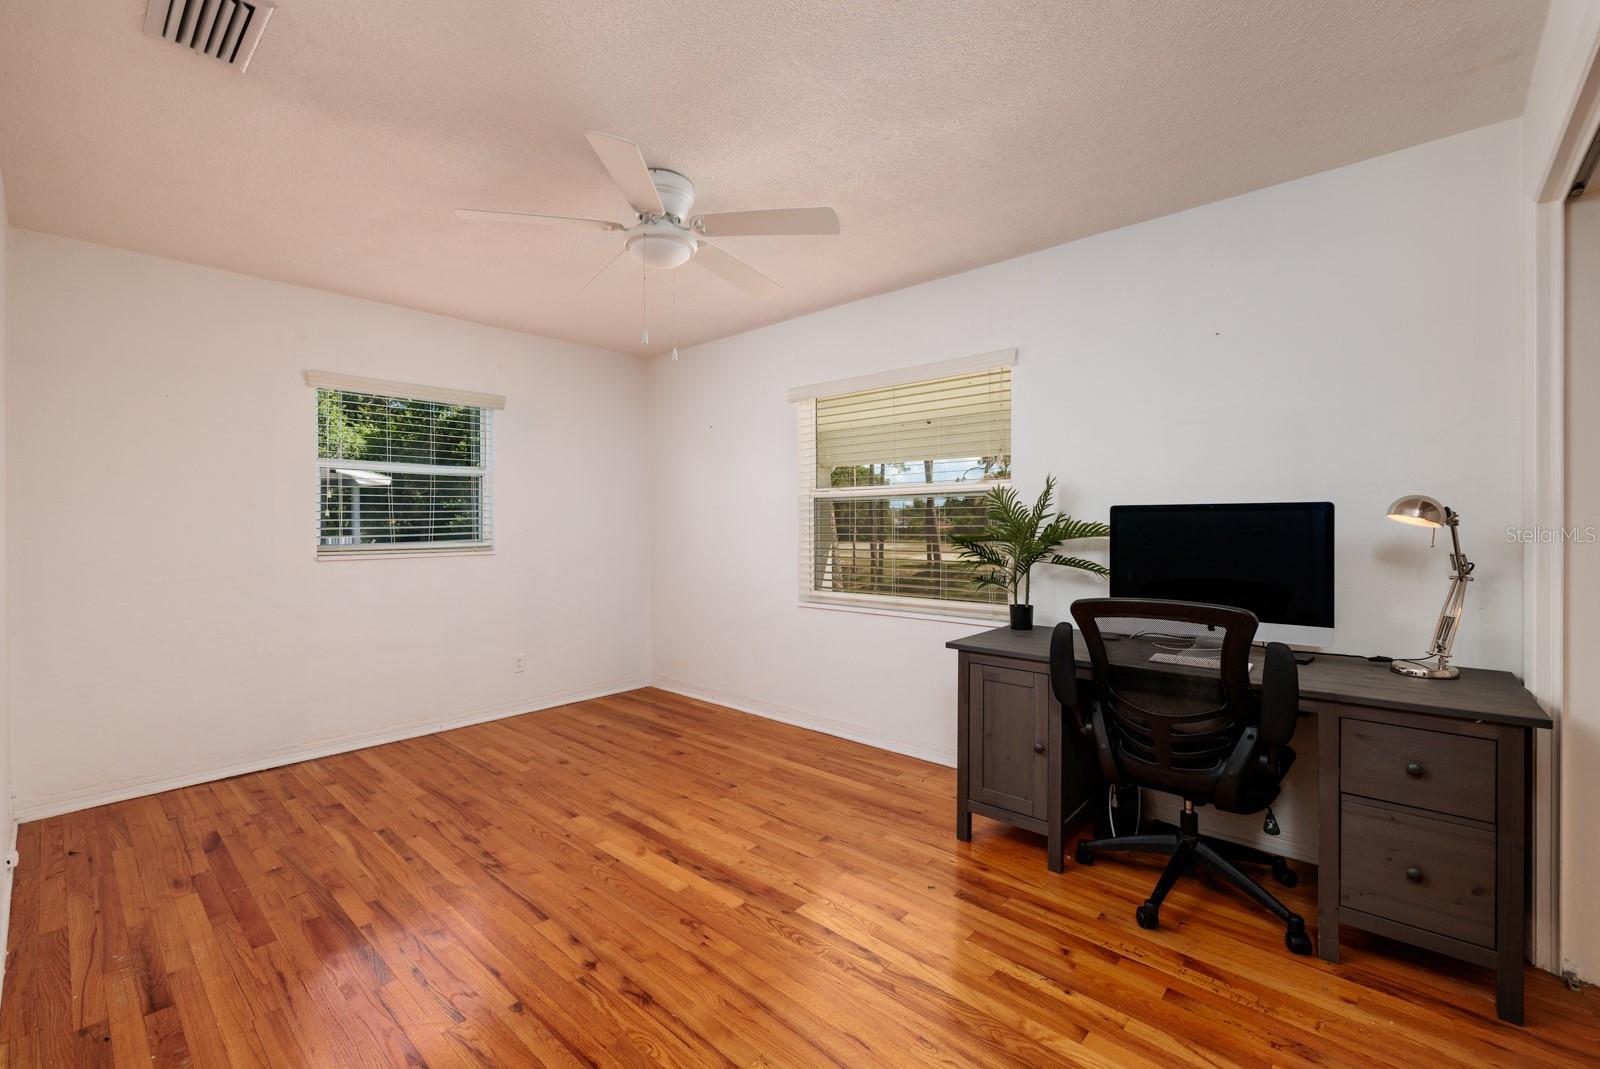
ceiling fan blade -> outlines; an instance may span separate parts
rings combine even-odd
[[[782,289],[779,284],[725,251],[702,240],[692,262],[700,264],[727,282],[758,298],[766,298],[774,295]]]
[[[613,266],[627,251],[626,246],[614,256],[606,261],[607,262],[576,291],[580,293],[586,290]]]
[[[835,235],[839,233],[839,219],[833,208],[820,206],[714,213],[697,216],[691,220],[691,225],[699,232],[711,237],[772,235]]]
[[[454,215],[463,220],[539,225],[577,227],[610,231],[625,229],[621,224],[608,221],[528,213],[470,209],[456,209]]]
[[[602,163],[631,206],[640,214],[663,215],[665,210],[638,145],[626,139],[602,133],[590,132],[585,136]]]

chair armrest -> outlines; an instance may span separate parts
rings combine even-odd
[[[1052,632],[1050,648],[1050,676],[1053,693],[1064,710],[1070,710],[1080,734],[1089,735],[1093,730],[1086,722],[1080,707],[1074,641],[1074,631],[1071,624],[1063,621],[1057,624]]]
[[[1095,741],[1097,754],[1103,777],[1108,784],[1123,784],[1123,778],[1116,764],[1114,752],[1111,747],[1109,732],[1102,712],[1097,706],[1091,710],[1092,726],[1084,728],[1084,733]]]
[[[1050,649],[1050,676],[1053,691],[1058,702],[1064,707],[1077,707],[1077,684],[1074,642],[1074,629],[1070,623],[1064,621],[1055,625],[1051,638]]]
[[[1260,699],[1260,729],[1262,739],[1271,747],[1287,744],[1295,732],[1299,710],[1298,669],[1291,649],[1283,643],[1274,642],[1267,645],[1263,671],[1263,680]]]

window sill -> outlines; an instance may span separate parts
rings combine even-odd
[[[464,545],[423,548],[417,547],[386,549],[318,549],[315,556],[318,561],[441,557],[493,555],[494,549],[493,545]]]
[[[1006,623],[1007,615],[1004,609],[990,614],[976,608],[957,610],[909,607],[897,604],[874,604],[855,601],[836,601],[803,597],[797,604],[802,608],[885,616],[941,623],[990,628]]]

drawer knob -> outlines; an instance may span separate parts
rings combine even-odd
[[[1413,866],[1406,869],[1406,877],[1410,882],[1419,883],[1423,880],[1423,872],[1418,868]]]
[[[1411,761],[1405,767],[1405,771],[1408,776],[1412,778],[1420,778],[1423,774],[1424,770],[1422,764],[1416,761]]]
[[[1038,754],[1043,754],[1046,750],[1046,744],[1042,741],[1036,741],[1033,745],[1034,752]]]

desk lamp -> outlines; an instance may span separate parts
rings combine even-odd
[[[1412,677],[1431,679],[1453,679],[1459,677],[1459,669],[1448,663],[1462,613],[1467,583],[1471,581],[1475,565],[1462,554],[1458,535],[1459,514],[1426,495],[1407,495],[1396,500],[1388,509],[1388,518],[1404,523],[1435,529],[1448,526],[1452,541],[1451,565],[1453,570],[1450,587],[1427,655],[1417,660],[1394,660],[1391,665],[1393,671]]]

